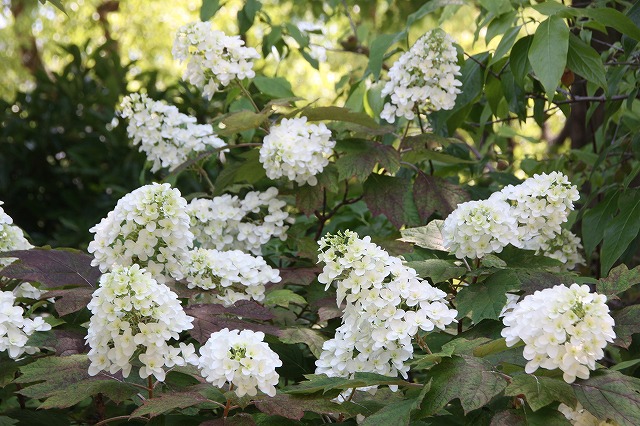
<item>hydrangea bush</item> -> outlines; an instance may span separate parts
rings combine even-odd
[[[126,424],[318,424],[409,425],[640,424],[639,331],[637,245],[640,230],[637,91],[631,81],[637,65],[637,7],[624,12],[595,5],[577,9],[557,3],[481,2],[476,31],[492,49],[475,53],[464,47],[462,34],[447,34],[428,17],[446,5],[429,1],[384,30],[353,19],[359,10],[343,1],[336,15],[283,21],[273,13],[275,5],[252,0],[235,10],[236,3],[203,2],[200,22],[180,23],[171,53],[185,68],[180,92],[161,97],[154,82],[117,103],[132,146],[147,156],[137,188],[127,192],[114,185],[112,210],[87,230],[93,240],[82,249],[33,247],[26,235],[0,207],[0,424]],[[581,101],[600,105],[606,114],[591,112],[594,141],[583,149],[558,147],[564,155],[535,160],[514,154],[532,120],[541,126],[561,112],[570,118]],[[350,69],[335,85],[336,96],[330,100],[305,99],[307,81],[288,81],[287,60],[296,58],[328,75],[337,63]],[[625,35],[608,50],[591,48],[592,30],[607,25]],[[348,36],[333,45],[311,24],[340,18]],[[588,80],[586,95],[567,92],[571,75]],[[361,61],[335,60],[337,45]],[[237,18],[237,29],[223,19],[232,10]],[[441,15],[445,21],[456,8],[450,3]],[[386,18],[397,9],[389,3]],[[317,8],[304,4],[312,16]]]

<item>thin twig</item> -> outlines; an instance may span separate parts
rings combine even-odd
[[[353,20],[347,4],[346,0],[342,0],[342,3],[345,9],[345,11],[355,38],[356,44],[358,39],[357,30],[356,26]]]
[[[115,421],[124,420],[144,420],[145,422],[150,420],[144,417],[134,416],[122,415],[124,416],[111,417],[113,418],[106,419],[95,424],[94,426],[99,426],[110,423]]]

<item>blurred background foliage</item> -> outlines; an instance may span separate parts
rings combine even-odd
[[[252,0],[161,2],[102,0],[63,1],[64,14],[50,2],[42,4],[33,0],[2,0],[0,23],[0,103],[0,196],[13,220],[27,232],[34,244],[85,248],[91,238],[88,229],[106,215],[120,197],[153,177],[145,168],[144,157],[129,146],[124,124],[115,119],[115,108],[126,93],[142,90],[155,99],[164,99],[206,123],[223,114],[248,108],[248,100],[232,90],[207,101],[180,80],[181,67],[170,54],[176,28],[195,19],[211,19],[213,27],[241,36],[265,57],[255,65],[260,74],[287,78],[292,93],[316,105],[338,105],[376,117],[381,107],[379,74],[371,77],[371,58],[377,55],[384,63],[381,73],[426,30],[439,26],[452,34],[461,47],[460,59],[466,73],[464,105],[430,116],[434,133],[460,141],[446,148],[450,155],[480,160],[475,166],[437,163],[431,173],[462,185],[477,199],[501,186],[537,172],[563,169],[582,190],[585,203],[570,224],[579,229],[583,215],[609,196],[610,191],[620,190],[625,199],[637,194],[626,189],[636,187],[639,116],[637,97],[638,54],[633,39],[592,19],[565,17],[572,33],[587,41],[606,66],[606,81],[594,81],[594,75],[580,76],[569,68],[552,103],[528,64],[516,82],[508,52],[521,52],[542,21],[551,13],[535,1],[506,0],[358,1],[353,0],[301,1]],[[618,8],[637,24],[640,17],[639,6],[623,1],[598,1],[575,5]],[[382,34],[403,34],[382,53],[373,51]],[[180,175],[177,184],[187,193],[198,191],[198,181]],[[583,102],[579,99],[602,96],[603,82],[607,92],[620,98],[611,102]],[[605,231],[601,220],[595,238],[588,241],[588,248],[595,251]],[[638,250],[637,237],[622,257],[630,261]],[[412,14],[429,6],[431,11],[412,20]],[[255,133],[245,132],[240,137],[249,142]],[[264,96],[255,86],[249,86],[255,96]],[[550,8],[561,3],[552,1],[544,3]],[[603,213],[615,218],[617,209]],[[209,169],[215,179],[218,169]]]

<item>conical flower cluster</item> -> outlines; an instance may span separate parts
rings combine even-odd
[[[24,317],[24,310],[21,306],[14,306],[16,297],[12,291],[0,291],[0,352],[7,351],[9,356],[14,359],[20,358],[24,353],[31,354],[38,352],[38,348],[27,345],[29,337],[36,331],[44,331],[52,329],[50,324],[46,323],[42,317],[28,318]]]
[[[326,263],[317,280],[328,287],[334,282],[337,286],[337,303],[339,307],[346,300],[341,326],[336,331],[335,337],[325,342],[321,356],[316,362],[316,373],[346,378],[356,372],[372,372],[389,376],[401,375],[406,378],[409,367],[404,363],[413,356],[412,338],[419,330],[432,331],[435,327],[442,329],[454,321],[458,311],[448,308],[445,300],[446,294],[418,277],[416,271],[403,265],[399,258],[391,256],[367,237],[360,239],[355,232],[346,231],[342,234],[326,236],[320,242],[319,261]]]
[[[505,327],[501,333],[506,339],[507,346],[512,346],[521,340],[525,343],[523,355],[528,361],[524,370],[530,374],[540,367],[551,370],[559,368],[564,372],[563,377],[566,382],[573,383],[576,378],[588,379],[590,370],[597,368],[595,362],[603,357],[607,342],[612,342],[615,337],[613,329],[614,321],[610,315],[605,296],[590,292],[588,285],[573,284],[569,287],[561,285],[535,292],[516,304],[512,311],[506,313],[503,319]]]

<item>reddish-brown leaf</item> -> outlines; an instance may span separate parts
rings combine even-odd
[[[18,258],[19,260],[9,265],[0,271],[0,275],[14,279],[38,282],[47,287],[78,286],[95,287],[101,274],[98,268],[91,266],[92,257],[82,252],[69,249],[47,249],[36,248],[29,250],[19,250],[0,253],[0,257],[9,257]]]
[[[57,298],[55,302],[55,309],[61,317],[84,309],[90,301],[93,291],[91,288],[79,287],[74,288],[49,291],[42,296],[46,299],[51,298]]]

